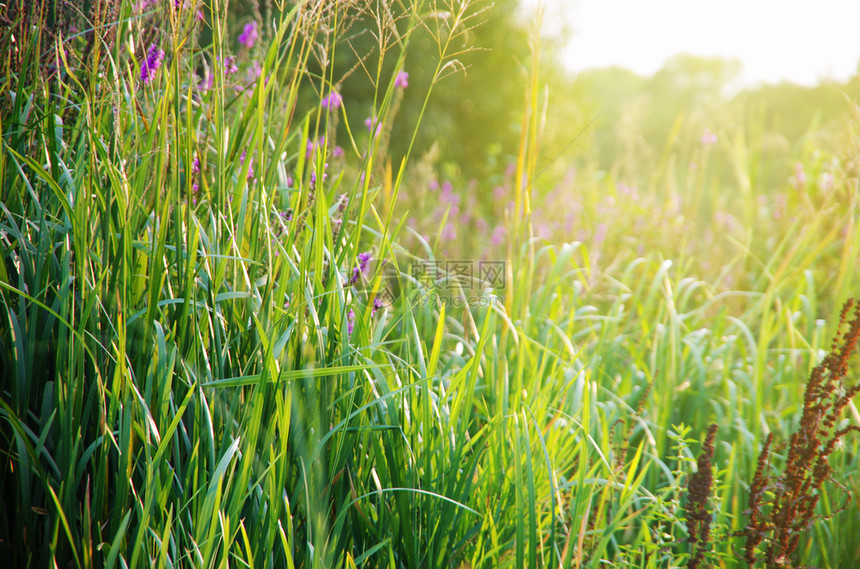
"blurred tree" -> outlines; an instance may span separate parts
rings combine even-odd
[[[529,53],[528,30],[517,0],[472,0],[466,12],[476,16],[468,22],[469,31],[460,37],[448,50],[458,52],[456,64],[447,68],[441,77],[434,77],[439,59],[439,47],[426,28],[418,28],[413,35],[406,56],[404,69],[410,75],[395,122],[390,127],[390,157],[396,165],[405,153],[420,115],[426,92],[432,85],[433,92],[423,116],[412,154],[416,158],[437,144],[441,163],[448,163],[448,169],[465,178],[484,178],[501,169],[516,151]],[[409,1],[349,2],[339,22],[350,24],[341,28],[340,40],[333,53],[327,54],[333,69],[332,76],[344,99],[348,119],[354,135],[362,135],[365,120],[372,112],[374,100],[380,98],[388,80],[396,74],[397,46],[385,54],[381,63],[380,85],[375,84],[380,57],[376,16],[380,11],[390,13],[401,36],[406,30]],[[257,13],[277,12],[273,5],[263,0],[260,7],[231,9],[229,28],[237,38],[243,25]],[[308,87],[300,102],[300,113],[318,103],[323,65],[319,58],[311,58],[307,72],[315,78],[316,88]],[[426,3],[423,16],[429,22],[455,11],[463,0],[439,0]],[[284,10],[290,9],[296,2],[285,2]],[[340,135],[346,134],[341,124]]]
[[[483,10],[474,22],[474,26],[457,48],[468,50],[456,58],[464,69],[455,73],[447,73],[436,84],[425,114],[415,150],[420,154],[426,151],[435,143],[439,145],[440,161],[454,164],[464,178],[484,179],[500,171],[516,152],[519,136],[519,125],[527,76],[525,68],[529,61],[528,29],[517,17],[518,0],[497,0],[491,5],[481,0],[473,4],[472,10]],[[419,113],[424,94],[431,84],[437,61],[437,49],[428,33],[421,31],[414,39],[407,56],[407,64],[410,74],[410,86],[415,85],[407,94],[398,124],[392,134],[392,147],[394,158],[405,147]]]

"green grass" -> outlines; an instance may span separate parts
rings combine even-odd
[[[639,202],[622,198],[600,207],[616,181],[587,168],[577,189],[588,232],[602,222],[632,228],[638,215],[650,215],[641,232],[562,243],[534,236],[550,183],[540,179],[546,108],[542,106],[539,44],[535,42],[513,180],[495,223],[508,227],[497,257],[506,261],[507,287],[475,292],[483,301],[467,307],[444,302],[446,291],[417,282],[410,268],[426,257],[443,260],[442,221],[425,211],[436,248],[409,235],[404,211],[429,199],[420,188],[427,163],[390,164],[384,136],[372,138],[341,109],[323,109],[317,103],[340,84],[331,66],[317,71],[319,50],[347,50],[348,18],[305,4],[284,6],[255,52],[262,74],[235,89],[253,54],[238,50],[239,74],[218,72],[234,45],[222,3],[200,4],[212,33],[194,17],[197,6],[156,5],[143,14],[130,2],[119,2],[115,14],[96,14],[77,35],[62,35],[24,11],[2,35],[20,48],[4,62],[0,208],[0,432],[2,436],[0,555],[13,566],[155,567],[687,567],[687,484],[709,424],[716,424],[715,483],[707,506],[714,515],[708,563],[743,568],[745,512],[760,449],[769,433],[775,434],[774,469],[784,468],[785,446],[800,420],[806,380],[837,330],[839,306],[859,288],[854,260],[860,247],[856,178],[838,170],[830,193],[810,187],[790,195],[793,216],[774,217],[750,180],[755,158],[738,142],[724,144],[737,166],[737,188],[716,188],[706,172],[691,181],[669,149]],[[378,67],[364,67],[382,124],[395,120],[403,92],[381,62],[403,69],[411,33],[422,29],[437,41],[436,78],[456,68],[462,42],[482,7],[457,2],[396,5],[399,28],[380,35]],[[845,568],[860,555],[858,438],[849,434],[830,458],[833,482],[822,486],[816,520],[800,534],[794,564]],[[140,82],[140,65],[153,42],[167,52],[162,66],[146,86]],[[387,265],[350,282],[365,250]],[[707,213],[730,209],[740,225],[727,232]],[[392,274],[400,294],[380,308],[373,305]],[[856,404],[849,401],[836,426],[860,425]],[[215,71],[211,90],[198,87],[204,69]],[[478,234],[460,250],[478,250],[486,244]]]

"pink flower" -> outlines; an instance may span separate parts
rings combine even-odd
[[[806,177],[803,165],[800,161],[795,166],[795,174],[794,179],[797,187],[802,187],[805,185]]]
[[[630,187],[623,183],[618,183],[616,188],[619,196],[632,200],[637,200],[639,197],[637,186]]]
[[[155,77],[157,71],[162,64],[165,56],[165,52],[153,43],[148,51],[146,59],[141,63],[140,76],[141,81],[144,85],[150,83]]]
[[[262,73],[262,69],[259,62],[255,59],[250,66],[247,71],[248,81],[256,81],[260,77]]]
[[[251,49],[259,37],[256,21],[252,21],[245,24],[243,30],[238,39],[239,43],[246,48]]]
[[[379,119],[369,117],[365,119],[365,125],[369,131],[372,131],[374,137],[379,135],[381,131],[382,127],[382,123],[377,121]],[[376,126],[374,131],[374,122]]]
[[[491,238],[491,243],[494,245],[499,245],[503,242],[506,235],[506,228],[501,225],[497,225],[494,229]]]
[[[597,227],[594,236],[594,242],[595,246],[599,246],[601,244],[605,241],[608,234],[608,225],[604,223],[600,223]]]
[[[359,265],[353,268],[353,273],[348,283],[349,286],[356,284],[367,271],[371,257],[370,252],[362,252],[358,256]]]
[[[401,71],[396,75],[394,86],[398,88],[404,89],[408,87],[408,78],[409,74],[405,71]]]
[[[717,143],[718,139],[716,134],[710,131],[710,129],[706,128],[701,138],[701,144],[704,146],[711,146]]]
[[[341,95],[335,91],[331,91],[330,94],[322,99],[321,104],[322,107],[327,109],[334,110],[340,107],[343,103],[343,99]]]
[[[321,149],[325,147],[326,137],[321,135],[316,142],[308,139],[306,149],[306,158],[310,158],[316,149]]]
[[[348,335],[351,335],[354,329],[355,323],[355,313],[351,307],[347,315],[347,329]]]
[[[238,68],[235,56],[227,56],[224,61],[224,75],[228,76],[237,72]],[[216,64],[221,64],[220,60],[216,57]]]
[[[247,179],[250,180],[254,177],[253,162],[253,158],[251,158],[249,162],[248,168]],[[239,162],[240,166],[244,163],[244,159],[245,161],[247,151],[244,149]]]
[[[212,75],[207,73],[205,77],[198,83],[197,88],[205,93],[213,88],[213,83],[214,79]]]

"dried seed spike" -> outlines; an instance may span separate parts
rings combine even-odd
[[[689,535],[688,539],[691,544],[691,555],[686,566],[690,569],[696,569],[704,559],[705,551],[709,547],[710,533],[710,528],[712,517],[707,507],[713,481],[713,468],[712,461],[715,448],[713,443],[717,428],[717,424],[710,424],[701,452],[697,460],[697,472],[691,475],[688,482],[687,502],[684,509]]]
[[[769,569],[787,566],[798,546],[801,535],[823,516],[815,513],[822,485],[831,478],[832,470],[828,460],[839,441],[849,433],[860,429],[854,426],[834,431],[842,410],[860,390],[860,385],[845,388],[844,381],[849,369],[849,359],[854,353],[860,340],[860,305],[851,299],[843,307],[831,351],[811,372],[804,394],[804,402],[798,430],[790,436],[783,474],[770,478],[768,474],[772,435],[769,436],[759,456],[749,495],[749,521],[746,529],[745,560],[752,566],[756,561],[756,549],[764,540],[768,544],[764,554],[765,567]]]
[[[773,439],[772,431],[768,436],[757,460],[756,470],[750,487],[749,498],[749,520],[745,532],[746,536],[745,549],[745,560],[751,567],[757,560],[755,552],[757,547],[764,538],[765,522],[761,519],[763,514],[761,509],[763,496],[768,486],[768,477],[770,450]]]

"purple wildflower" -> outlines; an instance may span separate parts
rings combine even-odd
[[[618,193],[621,197],[629,199],[634,201],[639,199],[638,188],[635,186],[630,187],[623,183],[618,183],[616,187]]]
[[[316,184],[317,178],[316,171],[311,171],[310,177],[310,181],[312,186]],[[328,168],[328,163],[324,163],[323,169],[322,180],[325,181],[327,177],[327,173],[324,171]]]
[[[238,67],[236,64],[236,60],[235,56],[227,56],[224,61],[224,75],[228,76],[238,71]],[[218,58],[216,56],[216,64],[220,63]]]
[[[363,252],[358,255],[359,266],[353,268],[353,273],[348,284],[353,285],[357,283],[361,277],[367,270],[371,257],[370,252]]]
[[[261,76],[262,72],[262,68],[258,60],[254,60],[251,65],[248,69],[247,74],[249,81],[255,81]]]
[[[347,329],[348,335],[351,335],[353,331],[355,323],[355,315],[354,310],[350,309],[347,315]]]
[[[193,180],[192,189],[195,194],[199,191],[199,182],[198,175],[200,172],[200,163],[199,156],[195,155],[192,165],[191,171]],[[196,206],[196,198],[194,198],[195,204]]]
[[[505,236],[507,232],[505,227],[501,225],[497,225],[494,229],[492,234],[491,239],[492,244],[496,245],[500,245],[504,240]]]
[[[331,91],[331,92],[328,96],[323,98],[321,102],[321,106],[327,109],[334,110],[340,107],[343,103],[343,99],[341,95],[335,91]]]
[[[141,64],[140,76],[141,82],[145,85],[150,83],[155,77],[157,71],[162,64],[165,54],[165,52],[156,45],[154,44],[149,47],[146,59]]]
[[[344,213],[349,202],[349,198],[346,193],[342,193],[339,197],[338,201],[337,214],[340,215]]]
[[[251,158],[249,162],[248,169],[247,178],[248,180],[252,179],[254,174],[253,165],[253,158]],[[243,164],[246,157],[246,152],[248,152],[244,150],[240,158],[240,165]]]
[[[348,195],[344,193],[340,195],[338,199],[336,212],[332,217],[332,233],[334,237],[339,233],[343,220],[342,218],[348,205],[349,201]]]
[[[345,153],[344,149],[340,146],[335,146],[332,152],[332,154],[334,158],[338,158],[343,157]]]
[[[608,225],[604,223],[600,223],[597,227],[594,236],[594,245],[599,246],[606,240],[608,233]]]
[[[397,75],[395,80],[394,87],[404,89],[408,87],[408,80],[409,74],[404,71],[400,71]]]
[[[709,130],[711,129],[706,128],[701,138],[701,144],[704,146],[711,146],[717,143],[717,135]]]
[[[306,149],[306,158],[310,158],[315,148],[322,148],[325,146],[326,136],[320,136],[316,143],[308,138]]]
[[[236,60],[235,56],[230,55],[225,60],[225,75],[230,75],[238,71],[238,67],[236,64]]]
[[[239,43],[246,48],[250,49],[253,47],[259,36],[256,21],[252,21],[245,24],[243,30],[238,39]]]
[[[211,74],[207,73],[204,79],[203,79],[198,83],[197,88],[205,93],[212,89],[213,85],[213,77]]]
[[[372,130],[374,138],[380,134],[382,127],[382,123],[377,119],[373,117],[369,117],[365,119],[365,125],[370,132]],[[374,124],[376,124],[374,131]]]
[[[382,300],[379,296],[375,296],[373,300],[371,315],[372,317],[376,312],[376,311],[382,308],[383,304]]]
[[[794,181],[796,187],[801,188],[805,185],[806,177],[803,165],[800,161],[795,164],[795,172]]]

